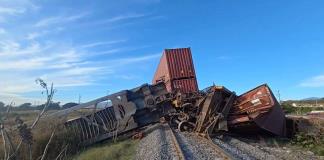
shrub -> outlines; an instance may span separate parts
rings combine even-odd
[[[324,156],[324,135],[316,135],[308,134],[303,132],[299,132],[301,133],[296,134],[292,141],[290,142],[294,145],[296,145],[306,149],[310,150],[316,154],[322,156]]]
[[[35,129],[33,133],[34,137],[33,150],[33,158],[37,158],[42,155],[45,147],[48,142],[53,131],[55,130],[55,133],[49,146],[48,151],[46,155],[46,159],[55,159],[64,148],[68,148],[67,149],[66,151],[67,155],[72,155],[78,152],[78,151],[81,147],[79,137],[72,131],[68,129],[64,126],[62,122],[55,122],[51,124],[44,122],[41,123],[39,127]]]

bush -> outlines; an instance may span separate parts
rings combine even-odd
[[[294,145],[296,145],[306,149],[310,150],[316,154],[322,156],[324,156],[324,135],[313,135],[301,132],[297,134],[296,134],[292,141],[290,142]]]
[[[322,107],[294,107],[289,104],[285,103],[284,103],[281,105],[283,109],[286,112],[284,113],[291,114],[305,114],[312,111],[319,110],[324,110],[324,108]]]
[[[39,123],[32,131],[33,140],[32,143],[32,158],[37,159],[41,157],[55,127],[55,133],[50,143],[45,159],[55,159],[64,148],[67,148],[66,153],[67,157],[77,153],[82,147],[79,143],[81,143],[77,135],[73,132],[65,127],[61,121],[56,122],[52,120],[46,119],[42,119]],[[29,160],[29,146],[23,142],[16,158],[20,160]],[[15,147],[17,146],[20,140],[20,136],[18,135],[17,131],[13,130],[9,133]],[[0,147],[0,159],[4,157],[4,149],[2,144]]]
[[[68,129],[64,126],[62,122],[58,124],[53,123],[49,125],[49,123],[48,122],[44,122],[36,129],[33,133],[34,137],[33,150],[33,157],[36,158],[40,157],[42,155],[45,148],[47,144],[54,129],[55,129],[55,133],[51,142],[50,143],[47,154],[46,155],[46,159],[55,159],[63,149],[67,147],[67,152],[66,150],[67,155],[72,155],[78,152],[78,151],[81,147],[79,137],[72,131]]]

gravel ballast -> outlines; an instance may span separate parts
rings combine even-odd
[[[136,157],[137,160],[153,160],[151,159],[157,160],[164,159],[162,160],[176,159],[173,157],[176,157],[175,152],[176,154],[175,149],[172,143],[170,134],[171,130],[167,130],[165,126],[158,124],[150,127],[144,132],[146,136],[141,140],[137,148],[137,152]]]
[[[176,153],[175,148],[172,142],[172,131],[164,125],[157,125],[150,127],[146,130],[146,136],[141,140],[137,149],[136,159],[141,160],[150,160],[155,159],[153,160],[166,159],[178,159]],[[175,131],[175,135],[178,141],[182,151],[186,159],[204,159],[208,160],[223,159],[217,151],[212,147],[210,145],[207,140],[203,140],[196,135],[189,133],[183,132],[179,132]]]

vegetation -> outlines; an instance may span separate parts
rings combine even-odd
[[[135,152],[137,141],[120,141],[116,143],[109,142],[109,143],[99,145],[86,149],[80,143],[79,134],[69,130],[64,126],[64,122],[57,119],[40,118],[50,112],[52,112],[47,110],[53,110],[69,108],[78,104],[74,103],[67,103],[61,107],[58,103],[53,103],[52,99],[55,92],[52,85],[49,89],[45,82],[41,80],[37,80],[46,92],[47,100],[45,104],[36,107],[31,105],[31,103],[25,103],[17,107],[12,107],[12,105],[6,105],[0,101],[0,136],[1,134],[0,143],[0,159],[11,160],[17,159],[22,160],[29,160],[38,159],[42,160],[49,159],[73,159],[77,160],[114,159],[132,159]],[[89,110],[85,110],[84,112],[89,112]],[[81,153],[80,151],[85,151]]]
[[[125,160],[134,159],[134,158],[136,151],[136,147],[138,143],[138,141],[134,140],[122,140],[124,141],[119,141],[114,143],[110,142],[103,144],[98,145],[85,150],[78,155],[73,158],[73,160]]]
[[[65,159],[76,160],[117,159],[132,159],[135,154],[138,141],[132,140],[122,140],[115,142],[107,142],[86,148],[78,143],[81,142],[76,135],[64,127],[61,122],[56,121],[49,119],[41,119],[38,124],[36,128],[32,130],[33,139],[33,143],[32,158],[35,159],[41,157],[54,129],[55,129],[55,133],[52,139],[47,152],[45,159],[55,159],[62,151]],[[32,120],[36,117],[38,112],[26,111],[15,111],[10,113],[10,115],[8,119],[12,120],[12,127],[15,128],[16,126],[14,121],[17,116],[23,119],[27,119]],[[25,144],[23,144],[16,159],[28,160],[29,155],[28,146]],[[17,133],[13,131],[8,133],[13,135],[11,136],[12,140],[15,144],[19,144],[20,137]],[[3,148],[4,147],[0,146],[0,159],[4,157],[3,153]],[[4,143],[0,138],[0,144]]]
[[[77,137],[78,134],[72,134],[72,132],[66,129],[63,122],[58,120],[52,120],[48,118],[44,119],[40,118],[44,116],[50,106],[53,106],[52,101],[55,91],[53,84],[49,87],[43,80],[37,78],[36,82],[40,84],[45,90],[47,100],[40,111],[21,111],[26,108],[30,108],[31,104],[27,103],[23,104],[19,107],[20,111],[11,111],[14,109],[12,105],[4,106],[4,103],[0,103],[0,107],[5,107],[5,112],[1,112],[0,123],[1,138],[0,157],[7,160],[18,159],[24,160],[41,159],[39,160],[49,159],[64,158],[77,152],[81,147],[79,144],[80,141]],[[26,121],[31,120],[28,124]]]
[[[317,101],[318,104],[324,104],[324,98],[320,98],[316,100],[311,99],[305,100],[288,100],[284,102],[289,103],[293,103],[304,104],[308,104],[315,105]]]
[[[286,113],[287,114],[296,114],[298,115],[305,114],[312,111],[319,111],[324,110],[324,107],[294,107],[289,103],[283,103],[282,106],[284,110]]]
[[[11,110],[14,111],[29,111],[42,110],[45,106],[47,104],[35,105],[37,106],[30,104],[32,103],[23,103],[23,104],[16,106],[12,107]],[[51,102],[47,108],[47,110],[55,110],[66,109],[72,107],[76,105],[78,105],[78,103],[70,102],[65,104],[61,106],[60,103],[61,102]],[[0,101],[0,113],[6,112],[7,108],[11,105],[6,105],[6,104]]]
[[[68,156],[77,153],[81,147],[79,144],[79,139],[62,125],[58,125],[51,121],[42,121],[37,128],[32,131],[33,138],[32,143],[32,153],[31,155],[32,159],[36,159],[42,156],[45,148],[55,128],[55,134],[51,140],[46,156],[45,154],[45,159],[54,159],[58,156],[60,152],[64,152],[64,156]],[[30,159],[29,147],[26,143],[23,143],[20,148],[19,152],[15,157],[17,159],[26,160]],[[14,132],[9,132],[12,142],[17,146],[20,140],[20,135]],[[3,158],[4,156],[4,148],[2,145],[0,148],[0,157]],[[1,145],[3,142],[1,139]]]
[[[301,132],[297,134],[296,134],[294,138],[292,139],[291,143],[292,145],[297,147],[300,148],[312,151],[313,152],[317,155],[324,156],[324,136],[323,134],[317,135],[313,135]]]

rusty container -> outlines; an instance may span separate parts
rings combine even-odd
[[[234,128],[238,127],[239,128],[243,126],[242,130],[246,130],[247,123],[256,125],[256,126],[276,135],[282,136],[286,136],[286,127],[285,116],[284,112],[282,108],[276,99],[271,90],[267,84],[263,84],[241,95],[236,99],[235,104],[231,109],[229,119],[229,125],[234,127]],[[253,127],[251,125],[251,130]]]
[[[173,83],[173,90],[176,90],[182,92],[180,93],[184,93],[197,92],[198,91],[196,78],[187,78],[189,79],[174,80]]]
[[[198,92],[198,86],[194,67],[190,48],[178,48],[176,49],[165,49],[159,63],[158,67],[155,73],[152,83],[155,84],[160,82],[164,82],[168,91],[171,92],[175,91],[179,91],[183,93],[196,92]]]

